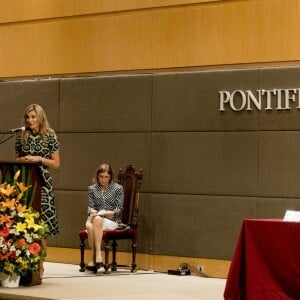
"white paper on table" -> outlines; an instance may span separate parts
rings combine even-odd
[[[300,222],[300,211],[289,210],[288,209],[285,213],[283,220],[283,221],[296,222]]]

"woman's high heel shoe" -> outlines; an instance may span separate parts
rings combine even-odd
[[[104,266],[103,262],[95,262],[95,267],[98,269],[102,267],[104,267]]]
[[[94,266],[86,265],[86,270],[91,271],[95,271],[96,267],[94,264]]]
[[[87,271],[91,271],[95,274],[97,273],[98,269],[102,268],[100,267],[104,267],[104,266],[103,262],[96,262],[94,266],[86,265],[86,269]]]

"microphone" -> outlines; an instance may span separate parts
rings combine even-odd
[[[26,129],[26,127],[24,126],[22,127],[11,129],[7,132],[10,133],[16,133],[21,131],[25,131]]]

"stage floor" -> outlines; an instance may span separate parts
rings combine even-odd
[[[182,276],[170,275],[153,271],[147,271],[139,270],[135,273],[131,273],[129,270],[123,269],[117,271],[110,274],[103,274],[103,268],[96,275],[91,272],[79,272],[79,265],[44,262],[45,273],[41,285],[29,287],[9,288],[0,287],[0,299],[36,300],[41,299],[74,300],[78,299],[83,300],[108,299],[113,300],[167,299],[177,300],[218,300],[222,299],[226,281],[225,279],[209,278],[197,276]]]

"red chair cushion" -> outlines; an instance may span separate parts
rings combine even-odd
[[[88,238],[88,235],[86,230],[81,230],[79,233],[80,240],[84,240]]]
[[[126,239],[136,239],[137,237],[137,232],[135,231],[131,228],[127,229],[120,229],[108,231],[103,231],[103,240],[107,241],[111,240]]]
[[[137,239],[137,232],[135,231],[131,228],[127,229],[124,229],[120,230],[120,229],[108,231],[103,231],[103,240],[107,241],[115,239]],[[86,230],[81,230],[79,233],[80,240],[84,240],[88,238],[88,235]]]

